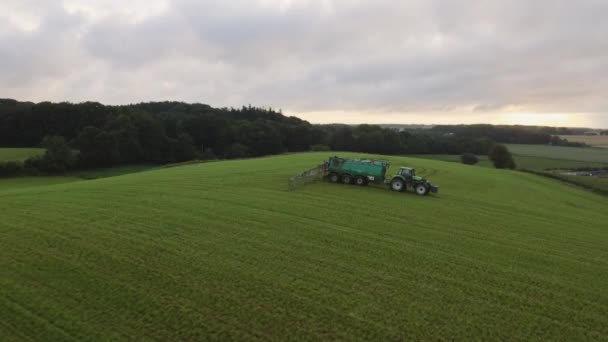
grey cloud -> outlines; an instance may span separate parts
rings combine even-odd
[[[499,111],[511,106],[542,112],[591,112],[600,115],[608,110],[608,38],[608,5],[607,1],[589,0],[575,2],[558,0],[520,1],[292,1],[290,6],[280,1],[206,1],[175,0],[164,11],[138,21],[118,15],[94,19],[42,2],[29,1],[30,8],[43,16],[38,31],[25,33],[16,29],[0,30],[0,91],[14,97],[35,100],[49,99],[47,93],[18,90],[40,88],[39,78],[52,79],[56,88],[54,95],[70,100],[93,99],[110,103],[168,99],[209,102],[218,105],[261,104],[301,111],[324,111],[329,110],[427,112],[459,110],[481,113]],[[9,85],[20,81],[18,89]]]

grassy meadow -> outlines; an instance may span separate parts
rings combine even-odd
[[[30,157],[43,154],[45,150],[41,148],[0,148],[0,162],[9,161],[22,161]]]
[[[320,162],[336,152],[295,154],[255,159],[196,164],[93,180],[0,190],[0,335],[7,340],[121,340],[144,339],[173,340],[480,340],[601,340],[608,336],[608,214],[606,198],[536,175],[415,158],[389,157],[393,173],[400,165],[415,167],[441,188],[439,194],[422,197],[409,193],[395,193],[381,187],[360,187],[319,182],[291,192],[287,190],[287,178]],[[342,156],[362,156],[350,153],[338,153]]]

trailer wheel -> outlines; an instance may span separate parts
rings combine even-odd
[[[355,184],[360,186],[364,186],[367,185],[367,182],[365,178],[361,177],[356,177],[355,180]]]
[[[342,176],[342,182],[345,184],[352,184],[352,177],[350,175],[346,174]]]
[[[335,183],[337,183],[339,180],[340,179],[338,174],[335,173],[331,173],[329,176],[329,178],[330,182]]]
[[[396,178],[391,181],[391,188],[393,191],[402,192],[404,188],[404,182],[402,179]]]
[[[422,196],[427,195],[428,191],[428,189],[425,185],[421,184],[420,184],[415,187],[415,189],[417,194]]]

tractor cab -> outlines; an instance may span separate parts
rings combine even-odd
[[[407,179],[415,176],[415,169],[407,167],[400,167],[399,172],[398,170],[397,174],[402,176]]]

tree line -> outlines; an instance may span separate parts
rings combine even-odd
[[[77,103],[23,102],[10,99],[0,99],[0,147],[24,147],[43,146],[49,152],[43,156],[31,159],[20,165],[4,165],[5,169],[23,168],[48,172],[60,172],[67,169],[105,167],[124,164],[148,163],[159,164],[179,162],[197,159],[229,159],[314,150],[329,150],[389,154],[487,154],[497,141],[536,143],[547,143],[546,139],[534,136],[545,133],[529,133],[527,128],[513,128],[509,131],[502,127],[482,125],[466,126],[438,126],[431,129],[399,130],[373,125],[314,125],[296,117],[283,115],[280,110],[248,106],[237,108],[215,108],[205,104],[176,102],[155,102],[113,106],[92,102]]]

